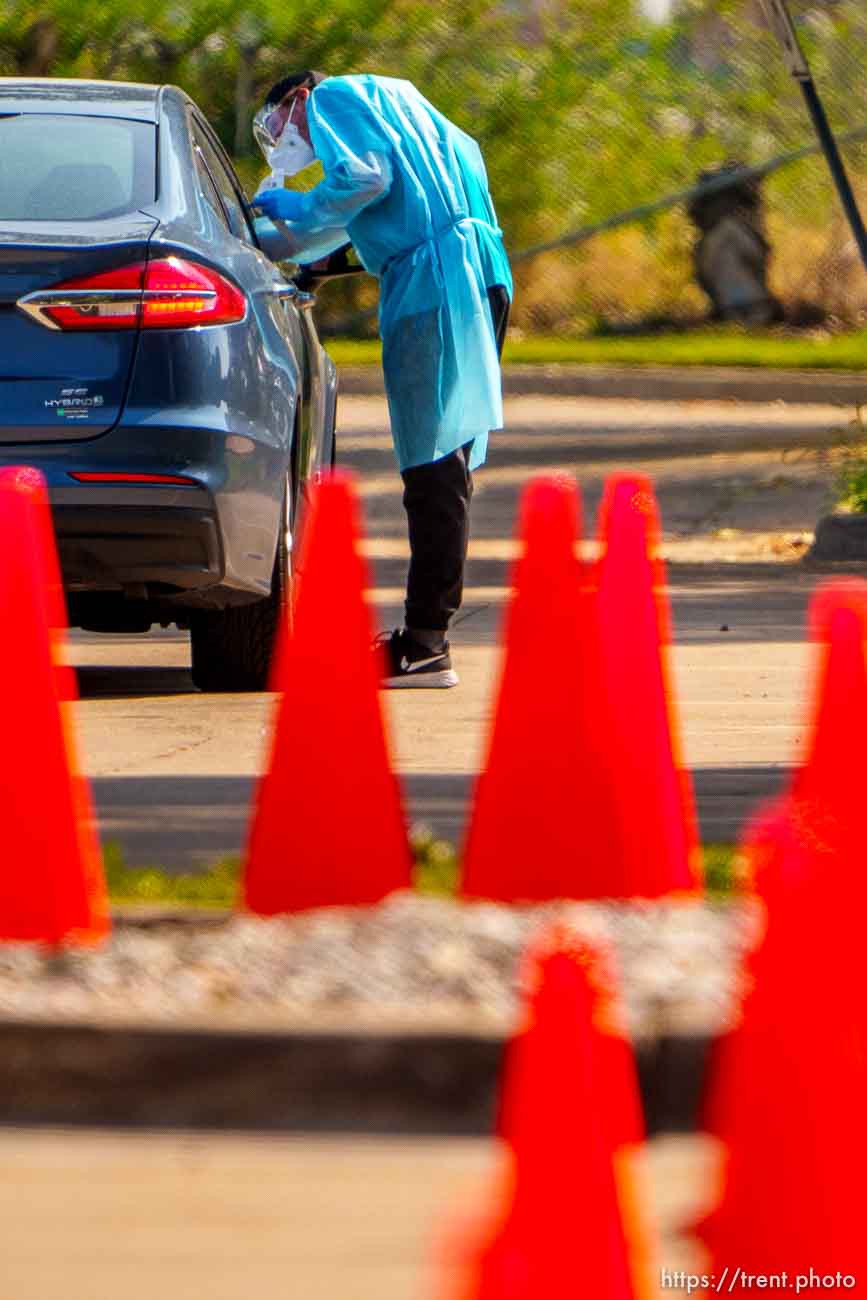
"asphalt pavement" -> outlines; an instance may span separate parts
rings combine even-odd
[[[804,635],[806,605],[819,577],[800,563],[816,520],[830,504],[835,455],[848,436],[851,414],[845,407],[728,401],[642,401],[550,396],[516,396],[507,401],[507,429],[492,438],[490,462],[477,475],[464,618],[453,634],[453,658],[463,681],[451,692],[387,692],[386,703],[396,763],[404,780],[409,821],[427,823],[447,839],[459,840],[475,772],[481,760],[497,682],[499,631],[514,553],[513,526],[520,490],[533,473],[565,471],[577,474],[582,490],[588,552],[592,550],[595,511],[606,475],[632,469],[654,476],[662,512],[675,626],[674,673],[686,760],[693,770],[704,839],[732,840],[752,808],[778,786],[802,741],[808,655]],[[92,778],[103,838],[121,843],[128,863],[184,869],[239,851],[243,842],[251,789],[264,760],[271,696],[202,696],[191,685],[186,635],[163,631],[140,637],[73,633],[70,652],[80,674],[79,733],[85,768]],[[344,397],[339,416],[338,460],[357,474],[367,525],[373,601],[383,627],[398,622],[407,557],[399,478],[393,462],[384,401],[374,395]],[[536,688],[549,690],[555,673],[569,670],[549,647]]]
[[[446,1300],[450,1243],[485,1211],[491,1176],[499,1166],[494,1143],[475,1139],[364,1139],[47,1130],[0,1132],[0,1218],[4,1224],[3,1296],[19,1300],[250,1300]],[[683,1226],[706,1208],[714,1186],[715,1149],[708,1139],[666,1137],[649,1143],[641,1178],[644,1209],[657,1240],[653,1272],[698,1267],[694,1246],[683,1234]],[[580,1253],[575,1260],[575,1296],[582,1295]]]

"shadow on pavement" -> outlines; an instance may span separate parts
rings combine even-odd
[[[102,838],[120,843],[128,866],[158,866],[174,872],[194,870],[241,851],[245,838],[254,779],[244,776],[170,776],[99,777],[92,781]],[[783,766],[701,768],[693,774],[702,837],[705,842],[734,842],[758,804],[777,793],[789,770]],[[426,823],[438,837],[456,843],[460,841],[474,777],[468,773],[440,774],[414,773],[403,778],[410,823]],[[287,855],[291,848],[292,827],[286,824]]]
[[[92,782],[101,838],[120,844],[127,867],[158,866],[174,872],[194,870],[240,852],[245,836],[254,780],[246,776],[97,776]]]
[[[667,567],[673,615],[675,642],[680,645],[714,642],[800,642],[805,639],[808,601],[822,577],[798,564],[727,564],[705,565],[668,562]],[[469,620],[464,630],[457,619],[452,641],[465,644],[491,644],[497,640],[503,603],[509,598],[513,561],[471,557],[467,567],[464,613],[482,604],[490,610],[486,618]],[[377,559],[372,566],[376,588],[398,590],[405,581],[406,560],[399,558]],[[474,596],[474,588],[487,592],[481,601]]]
[[[198,693],[192,682],[189,669],[176,667],[109,665],[77,666],[76,671],[79,694],[82,699],[109,698],[134,698]]]

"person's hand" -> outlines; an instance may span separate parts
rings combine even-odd
[[[271,172],[264,176],[257,187],[251,202],[255,205],[260,195],[269,190],[278,188],[283,189],[284,176]]]
[[[292,221],[297,219],[301,213],[302,194],[298,192],[284,189],[273,189],[256,196],[254,206],[266,216],[272,220]]]

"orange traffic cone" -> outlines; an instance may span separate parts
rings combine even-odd
[[[867,1122],[862,1101],[867,1087],[867,1017],[861,993],[865,975],[862,932],[867,893],[862,861],[858,736],[867,723],[867,584],[830,584],[813,600],[812,623],[820,648],[808,761],[794,775],[788,792],[757,819],[749,831],[744,853],[766,907],[766,934],[750,965],[747,995],[737,1027],[718,1044],[709,1089],[705,1125],[727,1145],[720,1204],[700,1229],[712,1252],[714,1273],[727,1276],[726,1293],[741,1295],[753,1289],[743,1275],[787,1272],[801,1290],[829,1288],[839,1272],[857,1284],[834,1282],[835,1289],[863,1289],[867,1260],[860,1209],[861,1185],[867,1154]]]
[[[247,908],[261,914],[275,914],[328,905],[370,904],[411,883],[411,865],[397,781],[390,768],[378,695],[378,668],[371,647],[373,633],[364,594],[366,569],[358,548],[356,508],[348,479],[334,475],[318,487],[305,533],[303,573],[291,633],[284,629],[274,681],[281,692],[267,771],[259,786],[244,874],[243,900]]]
[[[828,583],[815,594],[810,611],[813,640],[820,646],[814,707],[806,762],[793,776],[790,794],[795,806],[795,817],[802,834],[809,834],[816,842],[816,848],[844,837],[857,855],[861,849],[861,812],[864,796],[864,771],[860,740],[861,728],[867,726],[867,671],[865,667],[865,642],[867,638],[867,582],[852,581]]]
[[[601,556],[598,567],[598,613],[601,654],[607,692],[623,831],[623,894],[630,896],[657,897],[672,891],[694,889],[699,881],[699,854],[691,779],[680,758],[674,699],[667,666],[670,625],[663,564],[659,554],[659,518],[651,481],[641,476],[615,476],[608,480],[600,513]]]
[[[505,621],[505,655],[486,763],[477,783],[463,857],[463,894],[512,901],[616,896],[621,893],[619,824],[609,765],[609,741],[592,600],[575,549],[579,531],[579,496],[574,479],[539,477],[524,492],[520,524],[523,552],[515,570],[515,593]]]
[[[603,952],[556,926],[531,955],[527,1025],[510,1046],[506,1059],[499,1126],[506,1146],[506,1169],[497,1190],[498,1207],[481,1242],[464,1240],[445,1258],[449,1300],[550,1300],[583,1295],[615,1300],[630,1300],[651,1294],[647,1236],[638,1216],[631,1163],[643,1132],[634,1063],[619,1017],[612,978]]]
[[[817,649],[808,740],[803,764],[794,770],[786,791],[762,810],[746,830],[742,854],[748,883],[770,903],[778,894],[781,906],[793,895],[788,887],[802,884],[835,852],[842,854],[840,869],[857,872],[846,888],[857,888],[862,875],[855,865],[861,855],[861,808],[864,784],[859,736],[867,726],[867,666],[864,659],[867,640],[867,583],[855,579],[827,583],[815,594],[810,611],[811,632]]]
[[[840,1272],[854,1279],[867,1278],[867,1244],[863,1233],[862,1187],[867,1158],[867,1021],[862,992],[865,975],[862,928],[864,887],[853,896],[840,882],[848,873],[834,848],[819,861],[810,850],[807,878],[780,877],[770,899],[766,938],[750,965],[750,988],[738,1027],[718,1044],[710,1086],[707,1126],[725,1145],[723,1184],[718,1206],[699,1228],[712,1255],[711,1272],[725,1279],[725,1294],[754,1294],[748,1276],[788,1273],[789,1278],[829,1277]]]
[[[0,805],[5,811],[4,869],[0,875],[0,940],[50,943],[95,941],[107,933],[109,926],[105,886],[88,785],[79,771],[71,720],[65,710],[75,693],[73,671],[62,662],[66,619],[48,500],[43,477],[29,467],[0,469],[0,601],[4,630],[0,643],[0,680],[6,693],[4,750],[0,763]]]

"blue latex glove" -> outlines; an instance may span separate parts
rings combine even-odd
[[[303,195],[300,192],[276,188],[267,190],[255,197],[254,206],[271,220],[292,221],[297,219],[301,213]]]

